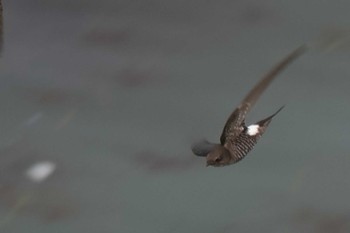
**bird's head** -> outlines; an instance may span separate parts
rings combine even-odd
[[[231,159],[230,153],[225,147],[221,145],[218,145],[214,147],[212,151],[208,153],[207,158],[207,166],[216,166],[214,167],[224,166],[229,164]]]

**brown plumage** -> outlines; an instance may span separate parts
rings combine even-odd
[[[228,119],[225,125],[220,138],[220,144],[211,143],[205,140],[192,145],[192,152],[198,156],[205,156],[207,159],[207,166],[223,166],[235,163],[243,159],[254,146],[265,131],[272,119],[283,107],[282,107],[272,115],[248,127],[245,124],[245,119],[248,112],[249,112],[261,95],[278,74],[293,61],[306,51],[307,47],[305,46],[301,46],[295,50],[280,62],[269,72],[264,76],[248,94],[237,108],[233,112]]]

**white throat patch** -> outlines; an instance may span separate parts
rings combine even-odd
[[[258,132],[259,134],[259,127],[261,126],[257,125],[251,125],[247,127],[247,134],[251,136],[253,136],[257,134]]]

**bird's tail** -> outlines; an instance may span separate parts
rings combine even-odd
[[[275,113],[268,117],[256,123],[258,125],[261,127],[265,126],[265,127],[271,122],[272,118],[280,112],[284,107],[285,106],[283,106],[279,108]]]

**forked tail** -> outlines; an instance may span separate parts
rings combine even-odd
[[[266,126],[271,122],[272,118],[280,112],[285,106],[284,105],[278,109],[275,113],[268,117],[256,123],[258,125],[261,127],[262,126]]]

